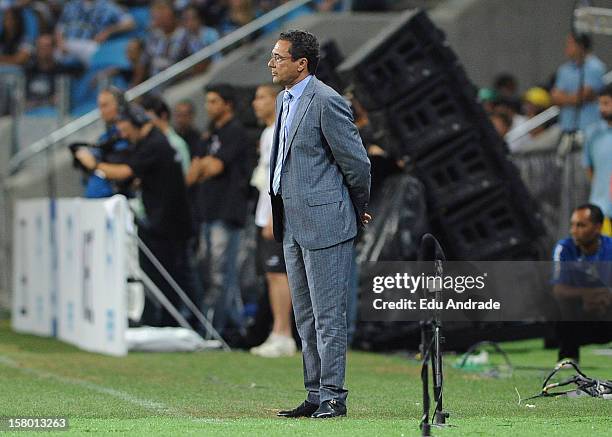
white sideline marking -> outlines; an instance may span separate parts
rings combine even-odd
[[[96,392],[109,395],[151,411],[162,414],[195,419],[195,417],[179,409],[174,408],[159,402],[146,399],[131,395],[129,393],[100,385],[81,379],[66,377],[46,371],[27,367],[20,365],[19,363],[8,357],[0,355],[0,364],[40,378],[56,380],[63,383],[75,385]]]

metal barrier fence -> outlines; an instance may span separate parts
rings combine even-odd
[[[569,233],[569,222],[572,209],[588,200],[589,192],[589,183],[582,165],[582,150],[574,150],[563,155],[559,154],[556,149],[543,150],[512,155],[511,159],[517,167],[526,186],[540,208],[540,213],[547,232],[545,239],[551,254],[555,243],[559,239],[567,237]]]

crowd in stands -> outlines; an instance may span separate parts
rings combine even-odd
[[[292,332],[291,305],[281,248],[271,246],[270,219],[260,205],[255,208],[260,192],[267,196],[267,152],[261,154],[257,165],[257,148],[236,115],[236,96],[233,87],[224,85],[206,89],[206,102],[181,101],[172,109],[157,95],[145,95],[134,106],[123,99],[123,91],[140,83],[282,4],[288,0],[154,0],[148,1],[70,0],[62,1],[0,0],[0,72],[22,71],[26,80],[27,107],[32,110],[58,105],[58,77],[70,77],[74,106],[92,95],[106,126],[95,147],[80,150],[76,158],[84,172],[84,197],[103,198],[118,193],[131,198],[131,206],[138,224],[139,235],[172,276],[204,312],[211,316],[215,327],[228,341],[235,334],[243,344],[254,346],[266,339],[269,320],[264,321],[258,337],[245,340],[246,326],[238,277],[241,240],[245,226],[255,222],[258,227],[258,246],[264,246],[259,269],[267,278],[274,325],[268,339],[252,352],[266,356],[291,355],[296,349]],[[277,89],[264,85],[259,89],[253,106],[262,125],[268,125],[260,141],[269,141]],[[140,253],[140,266],[179,309],[184,310],[151,261]],[[148,301],[142,323],[165,326],[176,323],[166,310]],[[339,0],[319,0],[311,6],[295,10],[287,19],[315,11],[341,11],[346,2]],[[202,133],[194,126],[195,105],[205,106],[211,125]],[[350,327],[350,333],[354,332],[357,275],[355,271]],[[188,72],[200,74],[222,56],[218,54]],[[384,9],[384,1],[375,5],[357,1],[354,9]],[[261,33],[277,31],[281,23],[275,22],[265,27]],[[196,328],[205,329],[192,320]]]
[[[492,87],[479,89],[479,98],[498,133],[503,137],[518,126],[554,105],[559,106],[561,111],[557,121],[548,122],[533,130],[523,137],[513,139],[507,144],[511,153],[556,148],[564,134],[587,131],[589,127],[600,120],[600,112],[598,108],[598,95],[604,87],[604,77],[606,67],[593,51],[591,38],[587,34],[571,33],[566,38],[565,53],[568,61],[560,66],[553,76],[545,83],[531,87],[520,97],[518,93],[519,87],[517,79],[510,73],[501,73],[494,80]]]
[[[512,74],[502,73],[495,78],[492,88],[480,88],[478,97],[487,112],[494,127],[501,137],[505,137],[509,132],[529,119],[534,117],[553,105],[549,85],[536,86],[529,88],[522,96],[518,96],[518,82]],[[549,124],[537,129],[522,137],[508,143],[509,152],[516,153],[539,148],[533,143],[543,130],[549,132],[553,131],[559,134],[556,139],[551,137],[551,141],[538,146],[544,148],[550,148],[557,144],[560,134],[557,124]]]
[[[511,137],[507,144],[509,151],[513,154],[545,150],[556,151],[562,155],[572,150],[582,150],[582,162],[584,169],[585,186],[590,184],[590,196],[581,200],[588,201],[602,209],[604,216],[603,235],[612,235],[610,220],[612,213],[611,179],[612,175],[612,141],[609,122],[610,110],[608,104],[610,97],[610,85],[605,84],[604,77],[607,71],[606,67],[593,50],[591,38],[585,34],[572,32],[567,37],[565,43],[566,62],[561,65],[547,83],[528,88],[522,96],[518,95],[518,82],[511,74],[503,73],[496,76],[492,88],[481,88],[478,96],[493,125],[501,137],[505,137],[510,131],[554,105],[560,108],[559,116],[539,125],[521,137]]]
[[[0,5],[0,73],[13,72],[15,67],[21,67],[27,74],[26,92],[30,109],[43,105],[52,106],[56,99],[56,77],[68,74],[74,81],[71,91],[72,112],[78,114],[94,108],[97,91],[109,83],[124,89],[132,87],[214,42],[286,2],[286,0],[77,0],[1,0]],[[314,11],[339,11],[345,6],[342,0],[319,0],[310,7],[303,7],[290,14],[289,19]],[[220,59],[219,54],[191,71],[190,74],[203,73],[210,63]],[[262,31],[277,31],[279,23],[272,23]],[[3,102],[0,112],[5,113],[9,104]]]

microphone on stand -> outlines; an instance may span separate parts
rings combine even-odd
[[[429,421],[429,409],[430,405],[428,375],[428,360],[431,359],[433,382],[434,400],[436,404],[434,415],[434,424],[440,426],[444,425],[449,414],[442,409],[442,388],[443,384],[441,344],[443,340],[438,311],[436,310],[431,320],[421,321],[421,349],[423,360],[421,374],[423,386],[423,414],[420,426],[423,436],[431,436],[431,425]],[[422,236],[419,253],[419,262],[434,262],[434,276],[443,277],[443,263],[446,259],[443,249],[437,239],[431,233],[427,233]],[[428,290],[434,292],[436,301],[440,298],[441,289]]]
[[[422,261],[444,261],[446,260],[444,252],[439,242],[433,235],[429,233],[425,233],[421,238],[421,242],[419,254],[419,259]]]

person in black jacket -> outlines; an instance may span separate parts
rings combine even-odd
[[[176,282],[190,295],[192,287],[187,252],[187,241],[191,234],[191,215],[187,198],[187,193],[179,157],[162,132],[155,128],[142,108],[138,105],[130,104],[123,107],[117,118],[117,126],[121,136],[133,144],[133,152],[126,163],[120,164],[97,162],[94,156],[85,148],[76,151],[76,158],[87,168],[95,172],[101,177],[113,180],[122,180],[134,177],[139,181],[146,216],[138,224],[138,235]],[[140,252],[139,257],[142,270],[159,287],[174,306],[179,308],[179,299],[177,294],[144,254]],[[147,300],[141,323],[156,326],[176,326],[175,319],[165,310],[160,310],[151,300]]]
[[[237,260],[242,229],[247,221],[249,182],[253,167],[255,147],[250,143],[245,129],[234,115],[234,89],[230,85],[220,84],[206,88],[206,107],[211,124],[201,148],[203,156],[194,158],[186,178],[189,186],[199,182],[197,208],[202,223],[200,243],[203,249],[204,259],[208,260],[210,284],[205,304],[215,306],[213,326],[223,335],[227,324],[231,324],[239,331],[244,331],[241,311],[242,303],[238,280]]]

